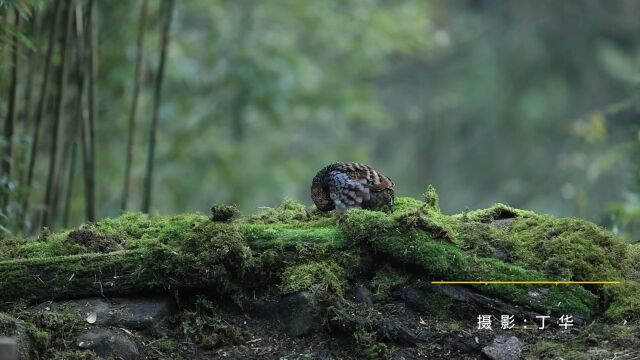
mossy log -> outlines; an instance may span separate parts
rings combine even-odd
[[[365,258],[375,257],[374,272],[390,266],[400,273],[424,283],[440,280],[483,281],[622,281],[622,285],[596,286],[566,285],[472,285],[471,290],[501,302],[539,313],[574,314],[587,319],[602,314],[613,320],[640,318],[640,250],[592,223],[572,218],[555,218],[498,204],[490,208],[454,215],[441,214],[437,204],[437,196],[432,190],[425,201],[399,197],[394,213],[352,210],[343,216],[306,210],[304,206],[291,201],[258,215],[234,219],[226,213],[236,214],[225,207],[216,206],[212,217],[191,214],[171,217],[148,217],[135,212],[83,226],[77,230],[43,234],[37,239],[17,239],[0,244],[0,302],[14,302],[21,299],[33,301],[96,295],[119,295],[171,289],[202,289],[222,295],[238,296],[251,289],[261,288],[284,294],[300,291],[324,292],[340,299],[347,284],[366,276],[360,271]]]
[[[134,273],[136,269],[135,265],[141,257],[141,251],[121,251],[104,254],[87,254],[46,258],[23,259],[11,261],[4,261],[0,263],[0,274],[2,274],[2,291],[0,298],[7,302],[20,299],[37,300],[51,300],[57,298],[72,297],[82,297],[102,294],[106,295],[121,294],[128,294],[141,290],[136,283]]]

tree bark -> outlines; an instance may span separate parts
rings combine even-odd
[[[85,172],[88,167],[87,162],[88,158],[86,142],[86,138],[84,135],[84,74],[83,70],[84,66],[85,51],[84,40],[85,42],[84,31],[84,25],[82,4],[77,4],[75,11],[76,56],[75,66],[76,88],[76,120],[74,124],[72,135],[73,139],[71,146],[71,154],[67,185],[67,191],[65,199],[63,222],[63,227],[67,228],[69,221],[70,205],[74,186],[75,172],[78,141],[78,136],[80,133],[81,142],[80,142]]]
[[[141,7],[138,28],[136,58],[135,62],[134,79],[132,101],[129,117],[129,126],[125,165],[125,170],[123,191],[121,203],[121,210],[125,211],[127,207],[127,202],[129,195],[129,191],[133,153],[135,129],[137,107],[141,82],[144,39],[144,33],[146,24],[148,0],[143,0]]]
[[[24,66],[26,73],[26,82],[23,95],[23,103],[19,118],[19,122],[21,126],[19,131],[24,134],[28,134],[33,132],[31,121],[34,114],[32,107],[34,80],[36,69],[38,69],[38,57],[35,50],[24,47],[23,51],[27,53],[26,60]],[[31,21],[28,36],[34,42],[34,49],[37,45],[37,35],[40,30],[40,16],[34,11],[31,17]],[[27,164],[29,152],[23,150],[16,154],[15,164]],[[20,166],[17,170],[16,176],[22,184],[26,184],[27,169],[26,166]],[[23,204],[25,200],[24,196],[21,200]]]
[[[32,183],[40,131],[42,120],[44,116],[44,107],[47,96],[47,89],[52,60],[52,56],[58,19],[60,16],[60,0],[54,0],[53,18],[49,30],[49,35],[47,49],[45,57],[43,78],[40,90],[40,94],[36,114],[33,131],[32,140],[28,166],[26,183],[27,191],[23,205],[22,213],[26,215],[28,210]]]
[[[95,129],[95,125],[97,121],[97,96],[98,44],[97,4],[95,0],[89,0],[89,17],[88,21],[89,31],[89,57],[88,61],[89,69],[89,84],[88,88],[89,92],[89,98],[88,103],[89,107],[88,128],[88,150],[89,160],[87,163],[88,167],[85,171],[86,220],[91,222],[96,220],[95,211],[95,144],[96,140]]]
[[[67,188],[64,205],[63,226],[63,228],[67,228],[69,223],[70,204],[72,198],[74,183],[75,172],[76,162],[77,142],[74,140],[71,145],[71,151],[69,169],[68,177],[67,182]]]
[[[154,104],[152,119],[150,129],[150,136],[147,159],[143,193],[142,210],[145,213],[149,213],[151,202],[151,198],[153,178],[153,172],[157,129],[158,125],[159,111],[161,102],[162,82],[163,84],[166,57],[169,40],[170,28],[174,4],[174,0],[166,0],[166,17],[163,25],[162,36],[162,40],[160,54],[159,66],[155,83]]]
[[[18,48],[19,44],[17,35],[20,17],[17,9],[14,14],[15,20],[14,26],[16,30],[13,36],[12,57],[12,67],[10,87],[8,101],[8,110],[4,126],[4,138],[6,142],[2,160],[2,172],[5,184],[8,185],[11,180],[11,172],[13,152],[13,141],[17,94],[18,55]],[[7,185],[2,193],[2,207],[7,208],[10,197],[10,189]]]
[[[0,273],[10,273],[13,278],[8,276],[0,281],[4,291],[0,294],[0,301],[13,301],[19,298],[23,298],[34,301],[42,301],[63,298],[79,298],[94,295],[128,294],[135,291],[143,291],[144,287],[135,287],[134,269],[141,256],[141,251],[122,251],[106,254],[94,254],[48,258],[19,260],[6,262],[0,262]]]
[[[60,124],[64,109],[64,103],[66,87],[65,83],[67,72],[67,55],[68,39],[71,29],[71,1],[67,0],[65,6],[65,14],[64,27],[65,31],[61,43],[61,58],[59,78],[58,77],[57,102],[56,109],[53,120],[51,132],[51,141],[49,151],[50,156],[49,161],[48,172],[46,184],[44,209],[42,210],[41,226],[48,226],[50,222],[51,210],[55,208],[54,197],[54,186],[56,178],[57,153],[58,149],[59,133]]]
[[[23,106],[21,114],[21,117],[23,125],[23,130],[26,132],[28,128],[27,123],[31,116],[31,105],[33,94],[34,71],[37,66],[35,66],[37,57],[35,51],[31,50],[28,50],[28,55],[26,58],[25,66],[26,72],[26,82],[24,91]],[[34,12],[31,17],[31,21],[28,35],[30,39],[35,42],[36,37],[39,30],[39,16]]]

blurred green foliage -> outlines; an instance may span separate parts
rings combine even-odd
[[[265,2],[237,1],[191,1],[178,4],[171,44],[159,137],[157,182],[154,202],[158,211],[163,213],[191,209],[207,209],[212,201],[238,204],[243,210],[254,211],[257,206],[273,206],[285,197],[306,198],[312,175],[326,163],[340,159],[372,160],[369,151],[370,143],[359,134],[369,128],[383,129],[392,119],[376,96],[376,86],[371,80],[386,70],[389,56],[412,56],[428,49],[427,10],[421,1],[379,3],[374,1],[287,1]],[[127,115],[120,110],[129,104],[129,85],[133,50],[132,27],[117,31],[101,32],[103,54],[113,54],[101,63],[101,78],[117,78],[122,87],[101,88],[100,105],[103,117],[116,120],[99,129],[115,135],[123,131]],[[152,80],[158,43],[158,32],[151,30],[147,33],[146,65],[148,81]],[[104,7],[102,17],[125,18],[134,22],[137,14],[115,3]],[[122,166],[118,154],[104,152],[97,157],[117,174]],[[105,194],[118,193],[120,184],[115,181],[101,184]],[[145,93],[142,99],[143,108],[149,109],[151,94]],[[142,169],[139,162],[134,174],[140,176]],[[122,146],[114,146],[117,152],[122,152]],[[136,144],[144,144],[144,136]]]
[[[508,2],[482,0],[320,1],[193,0],[176,2],[159,128],[153,211],[165,214],[198,210],[205,213],[213,202],[237,204],[243,212],[255,212],[258,207],[276,205],[286,196],[308,201],[310,180],[318,169],[333,161],[362,161],[372,164],[394,180],[398,194],[417,197],[430,182],[438,188],[442,210],[450,213],[500,202],[557,215],[574,215],[594,220],[634,239],[640,234],[640,169],[638,156],[640,145],[640,24],[637,20],[640,4],[633,0],[560,2],[551,0]],[[117,215],[121,190],[128,115],[131,98],[139,2],[98,2],[99,46],[97,153],[99,217]],[[139,209],[154,75],[157,66],[160,37],[160,2],[151,2],[146,32],[143,82],[136,137],[130,209]],[[71,210],[76,223],[83,222],[83,186],[78,179]],[[28,36],[37,58],[43,56],[46,35]],[[36,199],[41,202],[45,160],[36,167]],[[1,65],[0,90],[3,100],[8,86],[7,66]],[[9,7],[33,1],[0,1],[0,16],[4,19]],[[50,4],[44,3],[35,14],[46,15]],[[2,37],[2,65],[9,58]],[[5,115],[6,101],[0,101],[0,116]],[[42,66],[38,61],[37,85]]]

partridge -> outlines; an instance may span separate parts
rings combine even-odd
[[[358,208],[374,210],[394,210],[394,184],[391,179],[365,164],[354,162],[339,162],[327,166],[320,170],[313,179],[311,187],[311,197],[317,208],[322,211],[329,211],[336,209],[338,213],[343,213],[350,208]]]

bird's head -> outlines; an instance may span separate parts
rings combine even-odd
[[[320,175],[316,175],[313,179],[311,187],[311,197],[314,203],[319,210],[323,211],[327,211],[334,210],[335,206],[334,202],[330,199],[328,191],[325,191],[325,186]]]

